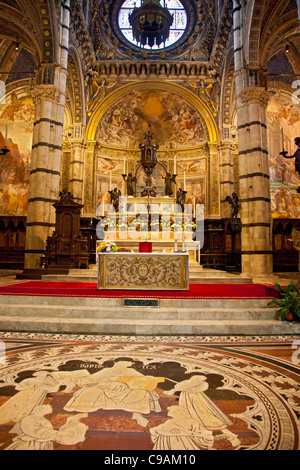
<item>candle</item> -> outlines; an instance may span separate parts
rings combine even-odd
[[[174,157],[174,174],[176,174],[176,154]]]
[[[126,160],[124,156],[123,172],[123,174],[126,174]]]
[[[185,252],[185,236],[183,232],[182,237],[182,251]]]
[[[283,128],[281,128],[282,136],[282,142],[283,152],[284,150],[284,132]]]
[[[184,170],[184,192],[186,189],[186,173]]]
[[[6,123],[5,138],[5,149],[7,146],[7,142],[8,128],[8,124]]]
[[[112,171],[110,171],[110,192],[112,189]]]

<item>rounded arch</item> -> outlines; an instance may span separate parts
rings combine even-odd
[[[233,116],[235,109],[235,98],[234,75],[234,56],[233,47],[229,51],[225,60],[222,77],[219,118],[220,122],[220,137],[223,139],[230,139],[230,129],[233,124]]]
[[[71,46],[69,51],[68,62],[67,92],[70,104],[70,108],[72,109],[73,121],[75,123],[84,123],[86,118],[86,101],[84,89],[84,82],[81,65],[77,50],[72,46]]]
[[[297,29],[297,18],[290,20],[288,16],[284,18],[284,9],[288,4],[290,0],[281,0],[270,5],[268,3],[260,2],[256,0],[250,0],[247,8],[245,25],[244,52],[245,62],[247,66],[262,66],[262,59],[265,63],[264,55],[265,56],[272,39],[268,37],[272,24],[276,22],[275,36],[280,38],[286,31],[287,21],[295,24]]]
[[[218,142],[219,138],[218,129],[214,118],[206,103],[199,98],[193,93],[180,85],[172,84],[162,81],[140,81],[133,84],[124,85],[115,91],[111,93],[101,101],[95,109],[89,121],[86,132],[86,141],[95,141],[96,132],[99,122],[107,109],[114,103],[125,95],[133,91],[140,91],[148,89],[166,91],[177,94],[184,99],[197,110],[204,120],[207,127],[209,138],[209,142],[214,143]]]

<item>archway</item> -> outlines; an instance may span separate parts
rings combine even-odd
[[[164,82],[143,81],[121,87],[107,96],[102,97],[95,107],[87,128],[86,135],[87,147],[85,155],[84,210],[86,214],[93,215],[97,206],[98,195],[107,192],[111,186],[121,186],[123,171],[134,171],[136,163],[139,159],[139,144],[150,120],[153,126],[154,138],[158,140],[160,145],[158,157],[171,172],[177,171],[179,185],[186,186],[189,197],[194,199],[199,196],[206,206],[206,213],[210,214],[213,210],[219,213],[219,166],[217,145],[219,137],[216,123],[207,104],[184,87]],[[210,191],[213,184],[214,192]],[[105,88],[101,92],[105,95]],[[98,177],[102,173],[99,183]],[[178,122],[178,131],[175,130]]]

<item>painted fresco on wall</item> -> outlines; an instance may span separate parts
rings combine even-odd
[[[7,135],[7,147],[10,151],[6,156],[2,156],[0,162],[0,215],[17,216],[27,216],[28,194],[28,189],[31,155],[33,126],[34,116],[34,105],[32,99],[28,97],[19,98],[16,93],[12,93],[11,97],[7,100],[7,104],[1,105],[0,110],[0,144],[2,149],[5,145]]]
[[[151,122],[154,138],[158,143],[161,148],[167,148],[174,147],[181,148],[195,146],[208,141],[208,135],[205,123],[199,112],[187,103],[184,99],[177,95],[169,92],[163,91],[147,90],[145,91],[136,91],[129,93],[107,111],[104,115],[98,128],[96,138],[101,144],[128,147],[134,147],[144,140],[144,134],[148,128],[148,123]]]
[[[300,136],[300,108],[284,97],[275,95],[271,99],[267,110],[269,142],[270,168],[271,204],[272,218],[295,218],[300,219],[300,194],[296,191],[300,184],[300,175],[295,172],[295,159],[284,159],[279,153],[284,150],[288,151],[288,155],[293,155],[296,150],[294,142],[295,137]]]

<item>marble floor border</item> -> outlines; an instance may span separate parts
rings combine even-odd
[[[0,332],[0,337],[8,339],[12,338],[17,339],[29,339],[59,341],[82,341],[105,342],[122,342],[124,341],[134,343],[134,342],[157,343],[161,342],[196,343],[238,343],[242,342],[247,343],[249,342],[254,343],[273,343],[292,342],[300,339],[300,335],[255,335],[217,336],[167,336],[119,335],[93,335],[79,334],[41,333],[19,332]]]

